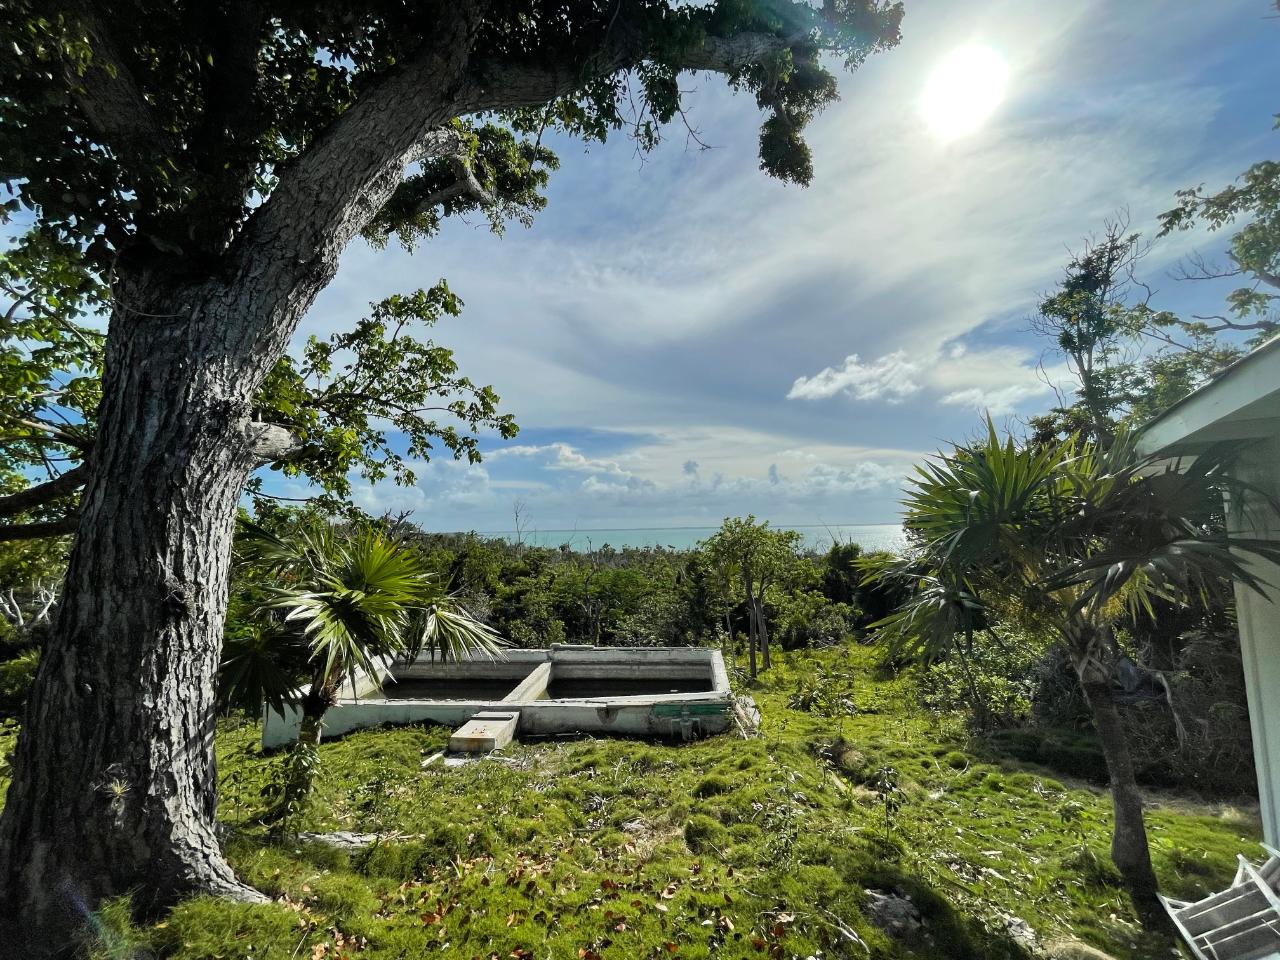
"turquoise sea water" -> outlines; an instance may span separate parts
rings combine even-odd
[[[526,544],[556,548],[565,543],[578,550],[599,548],[607,544],[615,548],[660,546],[678,549],[688,549],[715,533],[718,527],[671,527],[663,528],[572,529],[526,530],[522,539]],[[796,530],[804,536],[806,547],[817,550],[826,550],[834,541],[857,543],[866,551],[899,549],[905,542],[902,527],[896,524],[864,524],[800,525],[770,524],[776,528]],[[489,531],[484,535],[515,541],[515,531]]]

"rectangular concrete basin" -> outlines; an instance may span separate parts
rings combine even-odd
[[[595,734],[687,738],[719,732],[731,726],[732,693],[720,651],[706,648],[610,648],[557,644],[548,649],[507,651],[501,659],[443,663],[422,658],[411,663],[385,663],[377,678],[364,676],[345,687],[338,702],[326,715],[323,736],[330,737],[375,725],[432,722],[458,727],[481,712],[518,711],[518,735]],[[295,740],[301,716],[295,708],[282,715],[268,710],[264,720],[263,743],[268,748]]]

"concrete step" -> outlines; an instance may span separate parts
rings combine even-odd
[[[518,724],[520,715],[518,711],[485,711],[476,714],[452,734],[449,741],[449,750],[457,752],[488,752],[505,747],[513,740]]]

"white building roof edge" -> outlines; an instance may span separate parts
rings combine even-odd
[[[1255,428],[1249,419],[1240,417],[1242,411],[1254,404],[1280,392],[1280,336],[1277,336],[1224,369],[1212,379],[1168,409],[1145,427],[1139,439],[1139,448],[1143,453],[1174,452],[1181,445],[1260,436],[1266,433],[1260,424]],[[1229,429],[1224,421],[1233,421]]]

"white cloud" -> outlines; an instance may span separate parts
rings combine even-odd
[[[813,376],[797,378],[786,398],[815,400],[844,395],[858,401],[883,401],[892,404],[925,390],[941,404],[973,408],[997,416],[1013,413],[1028,400],[1040,400],[1069,381],[1069,372],[1059,364],[1045,369],[1037,356],[1025,348],[999,347],[971,350],[961,343],[950,343],[936,351],[909,358],[905,351],[896,351],[865,365],[855,353],[848,356],[839,367],[828,367]]]
[[[562,470],[627,478],[631,475],[614,460],[601,459],[589,457],[565,442],[556,442],[543,445],[521,445],[499,448],[487,455],[490,462],[511,457],[530,458],[542,458],[547,469]]]
[[[787,399],[826,399],[842,393],[859,400],[882,399],[890,403],[897,403],[920,390],[920,384],[915,380],[922,367],[918,361],[909,360],[905,351],[898,351],[881,357],[869,364],[864,364],[856,353],[849,355],[838,368],[828,367],[810,377],[802,376],[796,379],[787,395]]]
[[[941,403],[949,405],[970,408],[996,417],[1015,413],[1027,399],[1042,397],[1049,389],[1046,384],[1027,383],[988,389],[972,387],[950,393],[941,398]]]

